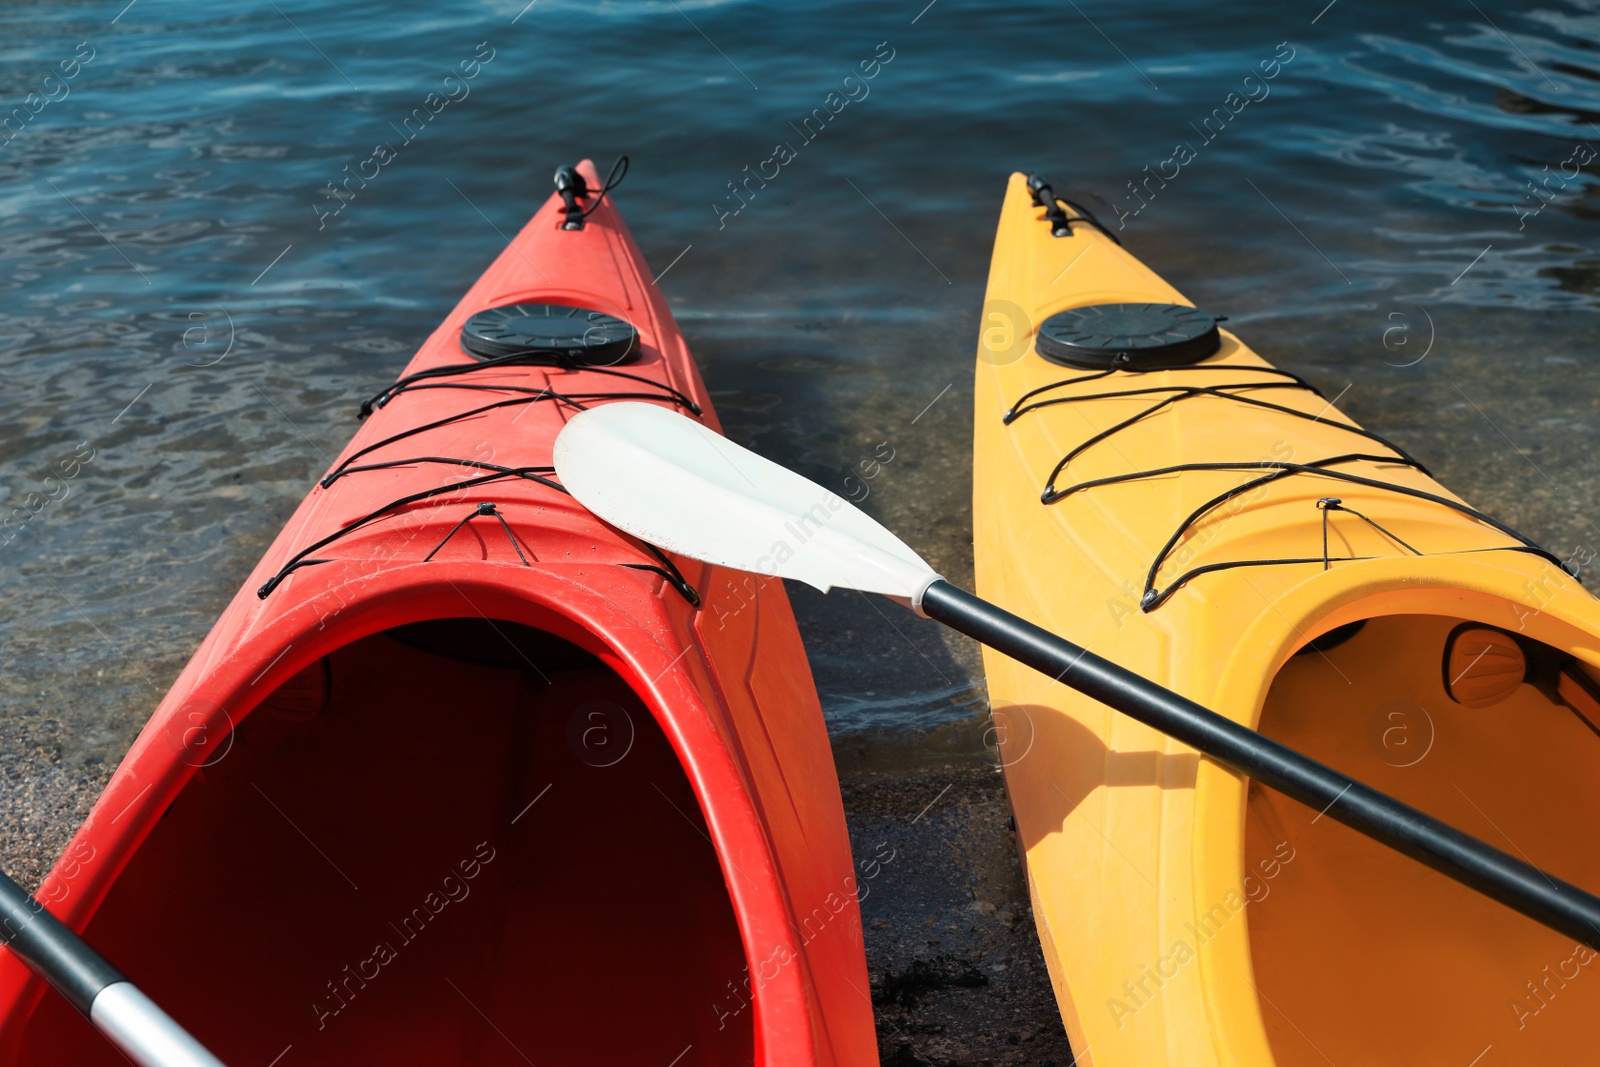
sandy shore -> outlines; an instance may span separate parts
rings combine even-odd
[[[1039,946],[1001,774],[995,758],[987,713],[928,731],[847,735],[834,743],[853,851],[859,859],[892,856],[867,883],[861,907],[881,1059],[885,1067],[970,1067],[1006,1064],[1063,1067],[1074,1063]]]
[[[60,719],[37,712],[24,712],[11,708],[0,720],[0,855],[6,873],[30,891],[36,888],[85,818],[115,769],[115,760],[92,759],[87,762],[62,757],[70,743]]]
[[[999,770],[985,761],[967,761],[917,769],[845,772],[841,783],[856,857],[885,857],[862,902],[869,972],[884,1067],[1028,1064],[1037,1067],[1064,1067],[1074,1062],[1062,1028],[1034,926]]]

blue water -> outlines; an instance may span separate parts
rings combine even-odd
[[[1092,204],[1136,252],[1276,360],[1317,380],[1346,410],[1417,453],[1462,495],[1566,553],[1593,540],[1600,274],[1593,156],[1600,145],[1600,17],[1594,4],[1412,6],[1357,0],[1283,4],[878,2],[795,5],[761,2],[312,3],[262,0],[225,5],[143,1],[9,4],[0,15],[0,280],[0,488],[14,521],[0,535],[0,736],[13,782],[102,779],[311,481],[353,431],[355,399],[391,377],[543,197],[557,164],[629,153],[634,166],[617,196],[681,320],[732,436],[815,477],[835,483],[888,449],[865,503],[953,578],[970,576],[970,365],[1000,192],[1010,170],[1041,170]],[[935,727],[983,706],[973,649],[887,606],[797,589],[795,598],[835,732]],[[353,172],[368,176],[341,205],[324,191]]]

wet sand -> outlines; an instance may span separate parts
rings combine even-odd
[[[981,739],[986,716],[937,733],[916,746],[878,747],[873,758],[903,764],[890,770],[849,770],[853,755],[841,751],[841,784],[856,857],[882,857],[861,904],[881,1059],[885,1067],[1027,1064],[1039,1067],[1064,1067],[1074,1062],[1059,1017],[1035,929],[999,767],[971,742]]]

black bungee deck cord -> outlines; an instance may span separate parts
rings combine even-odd
[[[1243,390],[1288,388],[1303,389],[1321,397],[1321,392],[1297,375],[1279,369],[1239,364],[1194,364],[1178,366],[1122,367],[1081,375],[1035,388],[1024,394],[1001,418],[1006,426],[1029,412],[1049,406],[1095,400],[1168,393],[1164,399],[1078,444],[1053,468],[1041,493],[1041,504],[1050,505],[1089,489],[1183,473],[1207,471],[1267,471],[1206,501],[1187,515],[1160,549],[1147,572],[1139,603],[1142,612],[1152,612],[1195,578],[1208,573],[1242,567],[1321,563],[1327,570],[1332,563],[1372,559],[1377,557],[1331,557],[1326,542],[1328,511],[1337,509],[1355,515],[1415,555],[1424,554],[1333,496],[1318,501],[1325,538],[1321,557],[1237,560],[1203,565],[1183,572],[1161,589],[1155,585],[1161,569],[1191,527],[1228,501],[1266,484],[1296,475],[1318,476],[1391,492],[1445,506],[1494,529],[1520,543],[1516,545],[1461,551],[1519,551],[1533,554],[1571,573],[1560,559],[1513,528],[1469,506],[1434,493],[1330,468],[1343,463],[1362,462],[1404,466],[1429,475],[1428,469],[1393,442],[1359,426],[1242,395]],[[1185,463],[1093,479],[1057,489],[1055,482],[1071,462],[1087,450],[1177,402],[1206,396],[1244,403],[1334,427],[1390,448],[1392,455],[1352,453],[1301,463],[1268,460]],[[1121,373],[1144,374],[1203,370],[1234,370],[1275,375],[1275,380],[1200,386],[1154,386],[1036,400],[1041,394]]]
[[[1131,417],[1094,435],[1074,448],[1054,467],[1040,496],[1044,503],[1051,504],[1069,494],[1071,490],[1057,490],[1055,481],[1073,460],[1089,449],[1150,416],[1178,402],[1208,396],[1232,400],[1315,422],[1323,422],[1321,418],[1296,409],[1242,395],[1234,389],[1295,387],[1286,383],[1240,383],[1236,385],[1210,387],[1168,386],[1110,392],[1041,402],[1037,407],[1080,400],[1106,399],[1167,392],[1172,394]],[[1391,449],[1392,456],[1381,457],[1381,462],[1402,464],[1430,474],[1422,464],[1382,436],[1357,426],[1340,422],[1322,423],[1349,432]]]
[[[654,400],[671,399],[662,393],[609,392],[564,394],[552,390],[507,386],[510,391],[532,394],[495,402],[452,414],[428,423],[406,429],[354,452],[322,480],[321,484],[326,488],[345,472],[355,460],[378,449],[415,435],[475,417],[499,409],[542,402],[564,402],[579,410],[587,410],[583,401],[601,400]],[[484,388],[501,388],[491,385]]]
[[[565,404],[580,411],[596,400],[642,400],[666,403],[702,415],[702,408],[686,394],[670,385],[640,375],[581,363],[556,350],[535,350],[477,361],[429,368],[404,376],[359,405],[362,419],[404,393],[443,388],[506,392],[523,394],[447,415],[400,431],[349,454],[318,483],[325,490],[349,475],[427,464],[454,465],[489,473],[404,496],[343,526],[293,555],[256,593],[263,601],[296,570],[333,561],[313,555],[354,531],[409,506],[439,496],[511,478],[525,479],[570,496],[564,486],[551,478],[553,466],[508,466],[459,457],[425,456],[357,463],[362,457],[409,438],[501,409],[547,402]],[[548,385],[540,388],[510,383],[476,383],[433,380],[516,366],[596,373],[648,385],[652,391],[561,392]],[[653,543],[636,542],[660,563],[618,563],[622,567],[656,574],[697,610],[703,600],[666,553]],[[497,502],[479,502],[422,560],[428,563],[474,517],[493,517],[500,523],[523,566],[531,566]],[[600,196],[614,187],[626,171],[626,157],[622,158]]]
[[[264,600],[294,572],[304,567],[334,562],[330,559],[311,558],[313,554],[353,532],[407,506],[430,498],[512,477],[528,480],[570,496],[565,487],[545,475],[554,473],[553,466],[507,467],[482,461],[447,457],[415,457],[344,469],[326,480],[330,483],[337,478],[362,471],[389,469],[425,463],[436,463],[478,468],[491,473],[404,496],[345,525],[295,554],[257,590],[258,598]],[[618,566],[655,573],[670,585],[694,608],[702,606],[702,598],[668,556],[658,546],[640,540],[641,545],[660,561],[660,565],[624,563]],[[475,510],[453,528],[423,561],[428,563],[469,519],[482,515],[492,515],[499,519],[524,566],[530,566],[509,526],[493,502],[474,504]]]
[[[464,383],[422,384],[436,378],[453,377],[491,369],[519,366],[553,368],[569,371],[592,372],[638,382],[659,390],[660,396],[651,396],[646,399],[664,399],[685,408],[697,416],[703,414],[701,407],[685,394],[671,386],[643,376],[606,367],[583,364],[565,353],[554,350],[537,350],[487,359],[428,368],[402,377],[361,403],[358,415],[364,419],[402,393],[423,388],[505,389],[512,391],[527,391],[530,387],[505,384],[470,384]],[[605,397],[609,394],[588,394],[595,397]]]
[[[1334,421],[1301,410],[1243,394],[1266,389],[1302,389],[1326,401],[1324,394],[1302,376],[1275,367],[1220,363],[1187,363],[1135,367],[1123,355],[1113,366],[1036,387],[1023,394],[1001,417],[1007,427],[1027,413],[1050,406],[1092,400],[1165,395],[1141,411],[1089,437],[1069,451],[1051,470],[1039,499],[1047,506],[1089,489],[1184,473],[1207,471],[1266,471],[1204,502],[1188,514],[1158,552],[1148,569],[1140,599],[1140,611],[1152,612],[1198,576],[1234,568],[1319,563],[1328,571],[1332,563],[1373,559],[1378,557],[1334,557],[1329,554],[1328,535],[1330,511],[1349,512],[1416,557],[1426,554],[1332,495],[1318,499],[1323,540],[1321,557],[1234,560],[1202,565],[1183,572],[1161,589],[1155,585],[1161,569],[1192,527],[1223,504],[1259,487],[1292,476],[1321,477],[1399,494],[1450,508],[1511,538],[1518,544],[1440,553],[1445,555],[1497,551],[1524,552],[1538,556],[1577,579],[1577,573],[1550,552],[1515,529],[1476,509],[1441,495],[1332,468],[1342,464],[1364,462],[1409,468],[1431,476],[1427,468],[1401,447],[1374,432],[1344,420]],[[1086,451],[1177,403],[1203,397],[1227,400],[1334,427],[1388,449],[1391,454],[1348,453],[1303,463],[1268,460],[1240,462],[1192,462],[1088,480],[1057,489],[1056,480]],[[1124,373],[1137,375],[1188,371],[1239,371],[1267,378],[1199,386],[1163,385],[1039,399],[1048,393]],[[1071,223],[1082,222],[1095,226],[1120,245],[1120,241],[1083,207],[1055,194],[1049,182],[1036,175],[1027,178],[1035,206],[1042,206],[1053,236],[1071,236]],[[1066,216],[1062,204],[1076,211],[1080,217]]]
[[[257,590],[258,598],[265,600],[284,580],[303,567],[335,562],[329,559],[312,559],[312,554],[379,519],[411,504],[456,491],[471,488],[509,477],[520,477],[560,490],[560,484],[542,476],[542,472],[553,473],[553,468],[547,467],[502,468],[488,474],[406,495],[379,508],[343,526],[293,555],[278,572]]]
[[[1057,195],[1048,181],[1039,175],[1029,175],[1027,182],[1035,207],[1044,207],[1046,220],[1051,224],[1053,237],[1073,236],[1072,223],[1083,223],[1094,227],[1120,246],[1121,240],[1111,231],[1087,208],[1065,197]],[[1062,204],[1076,212],[1076,216],[1068,216],[1063,209]]]
[[[435,548],[428,553],[423,562],[431,562],[435,555],[473,518],[482,516],[495,517],[499,522],[523,566],[530,567],[529,563],[509,525],[494,503],[490,502],[480,502],[450,530]]]
[[[619,185],[626,176],[629,166],[629,157],[621,154],[614,163],[593,203],[586,209],[579,203],[588,193],[587,183],[575,166],[565,165],[556,170],[554,180],[556,189],[563,198],[567,217],[562,226],[563,230],[579,230],[583,228],[584,221],[597,210],[607,195]]]

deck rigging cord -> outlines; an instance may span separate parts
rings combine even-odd
[[[1325,418],[1333,402],[1300,375],[1273,367],[1187,361],[1135,364],[1129,351],[1108,352],[1109,366],[1031,389],[1015,401],[1001,417],[1007,427],[1027,413],[1055,405],[1144,396],[1160,396],[1152,404],[1087,438],[1069,450],[1050,472],[1039,498],[1047,507],[1080,492],[1104,486],[1201,471],[1262,471],[1266,472],[1206,500],[1187,515],[1157,553],[1146,574],[1139,601],[1140,611],[1151,612],[1200,575],[1236,568],[1320,563],[1325,571],[1335,562],[1350,562],[1378,557],[1331,557],[1328,545],[1330,511],[1343,511],[1357,517],[1415,556],[1426,554],[1332,495],[1318,500],[1322,531],[1322,554],[1318,557],[1234,560],[1202,565],[1182,572],[1161,588],[1156,584],[1162,568],[1194,526],[1227,502],[1274,482],[1293,476],[1321,477],[1419,499],[1450,508],[1511,538],[1518,544],[1460,551],[1515,551],[1534,554],[1576,578],[1577,571],[1515,529],[1471,507],[1435,493],[1334,469],[1339,464],[1363,462],[1406,467],[1430,476],[1428,469],[1394,442],[1350,422]],[[1264,459],[1251,461],[1191,462],[1087,480],[1059,488],[1055,484],[1072,462],[1091,448],[1181,402],[1207,397],[1245,404],[1342,430],[1388,449],[1389,455],[1353,452],[1301,463]],[[1235,370],[1258,376],[1255,380],[1196,386],[1165,384],[1074,395],[1044,397],[1051,392],[1118,375]],[[1055,194],[1049,182],[1035,174],[1027,180],[1036,206],[1043,207],[1054,237],[1072,236],[1072,222],[1089,222],[1120,245],[1119,241],[1084,208]],[[1306,391],[1327,402],[1319,415],[1245,394],[1250,392],[1281,389]],[[1066,217],[1060,204],[1076,209],[1081,218]]]
[[[1382,436],[1349,423],[1242,395],[1244,390],[1289,388],[1305,390],[1325,399],[1320,391],[1297,375],[1276,369],[1233,364],[1189,365],[1174,366],[1122,367],[1081,375],[1030,390],[1008,409],[1001,421],[1008,426],[1026,413],[1053,405],[1166,393],[1170,395],[1076,445],[1054,466],[1041,493],[1041,503],[1051,505],[1080,492],[1108,485],[1201,471],[1266,471],[1205,501],[1187,515],[1157,553],[1146,575],[1139,602],[1142,612],[1153,611],[1197,576],[1242,567],[1321,563],[1326,570],[1334,562],[1352,562],[1376,557],[1330,557],[1325,539],[1330,510],[1340,510],[1355,515],[1415,555],[1425,555],[1335,497],[1322,497],[1317,503],[1323,525],[1324,541],[1322,556],[1228,561],[1190,568],[1159,588],[1156,583],[1162,568],[1193,526],[1230,500],[1273,482],[1297,475],[1322,477],[1412,497],[1447,507],[1484,524],[1517,541],[1518,545],[1466,551],[1519,551],[1532,553],[1567,571],[1560,559],[1511,527],[1467,505],[1434,493],[1331,468],[1344,463],[1364,462],[1403,466],[1428,474],[1426,467]],[[1185,463],[1093,479],[1058,488],[1055,483],[1071,462],[1089,449],[1177,402],[1208,397],[1250,404],[1343,430],[1386,447],[1392,454],[1347,453],[1302,463],[1271,460],[1204,462]],[[1121,373],[1138,375],[1201,370],[1236,370],[1277,376],[1273,379],[1208,386],[1152,386],[1034,400],[1042,394]]]
[[[471,361],[431,367],[405,375],[360,403],[358,414],[363,420],[401,395],[439,388],[518,394],[411,426],[349,453],[318,482],[324,491],[350,475],[430,464],[454,466],[486,472],[448,484],[408,494],[350,522],[291,556],[256,592],[264,600],[296,570],[334,561],[315,555],[347,535],[415,504],[508,479],[526,480],[570,496],[550,466],[508,466],[473,459],[436,455],[358,462],[372,453],[413,437],[505,409],[549,402],[582,411],[595,401],[654,401],[701,416],[703,408],[680,389],[648,377],[587,362],[579,356],[596,351],[587,332],[567,349],[559,348],[560,339],[526,344],[504,343],[488,352],[468,345],[473,325],[470,319],[460,342],[469,355],[482,354]],[[518,382],[444,380],[485,371],[525,368],[572,373],[591,373],[648,386],[650,390],[560,391],[547,380],[542,388]],[[565,229],[577,229],[627,173],[628,160],[621,156],[593,201],[586,209],[578,204],[589,192],[577,170],[565,166],[556,173],[556,186],[567,204]],[[658,563],[620,563],[616,565],[658,575],[693,607],[700,608],[702,599],[670,558],[657,545],[637,541]],[[471,509],[422,560],[429,563],[473,518],[492,517],[499,522],[523,567],[532,567],[506,517],[503,502],[474,502]],[[621,359],[630,359],[637,347],[637,333],[629,323],[590,311],[579,324],[599,318],[624,332]],[[536,308],[536,312],[569,311],[556,319],[570,319],[587,309],[551,305]],[[526,318],[528,305],[513,305],[480,313],[489,316],[517,310]],[[606,338],[612,352],[618,351],[615,336]]]
[[[568,371],[584,371],[622,378],[648,385],[660,391],[664,398],[698,416],[703,413],[700,406],[682,392],[670,386],[642,376],[606,367],[588,365],[574,359],[566,352],[550,349],[528,351],[493,358],[429,368],[404,376],[361,403],[358,414],[363,419],[402,393],[425,388],[502,389],[513,391],[533,391],[528,388],[510,385],[465,383],[422,384],[437,378],[452,377],[511,366],[547,367]],[[608,398],[611,394],[589,394]]]
[[[1039,175],[1030,175],[1027,181],[1035,206],[1044,208],[1046,221],[1050,222],[1053,236],[1060,237],[1073,236],[1072,223],[1083,223],[1095,227],[1120,246],[1121,240],[1111,231],[1088,209],[1072,200],[1055,194],[1049,181]],[[1062,204],[1076,212],[1076,216],[1068,216],[1063,209]]]
[[[562,227],[565,231],[583,229],[583,222],[599,207],[605,196],[618,186],[626,176],[629,166],[629,157],[621,154],[614,163],[593,203],[586,210],[579,203],[588,193],[587,182],[575,167],[567,165],[558,168],[554,177],[555,188],[563,198],[567,217]]]
[[[449,457],[414,457],[354,467],[344,467],[324,480],[327,484],[352,473],[433,463],[479,468],[490,473],[407,495],[349,523],[296,553],[256,591],[259,599],[265,599],[294,572],[304,567],[335,562],[331,559],[311,558],[313,554],[351,533],[409,505],[458,490],[470,489],[506,478],[521,478],[570,495],[562,484],[544,475],[555,473],[551,466],[510,467],[474,460]],[[687,581],[670,558],[655,545],[640,540],[641,545],[660,562],[660,566],[649,564],[618,564],[623,567],[655,573],[675,589],[693,608],[701,607],[701,596]],[[483,506],[496,507],[493,503],[480,504],[467,518],[491,514],[499,519],[524,565],[529,565],[515,537],[499,511],[482,511]],[[467,520],[463,519],[423,561],[428,562]]]
[[[335,562],[330,559],[312,559],[312,554],[379,519],[411,504],[456,491],[471,488],[509,477],[520,477],[559,489],[560,485],[540,473],[553,473],[553,468],[544,466],[521,468],[498,468],[492,473],[406,495],[350,522],[291,556],[278,572],[257,590],[259,599],[266,599],[286,578],[303,567]]]
[[[491,502],[480,502],[450,530],[435,548],[428,553],[423,562],[429,562],[473,517],[488,516],[496,518],[499,522],[523,566],[527,567],[531,566],[517,541],[516,537],[495,504]]]
[[[602,399],[613,400],[672,400],[668,392],[654,393],[610,392],[563,394],[548,388],[539,390],[518,386],[504,386],[509,391],[532,394],[500,401],[455,413],[422,425],[406,429],[352,453],[321,481],[326,489],[357,459],[375,450],[409,437],[469,419],[499,409],[548,401],[566,403],[577,410],[586,410],[585,401]],[[481,388],[492,389],[503,387],[489,385]]]

